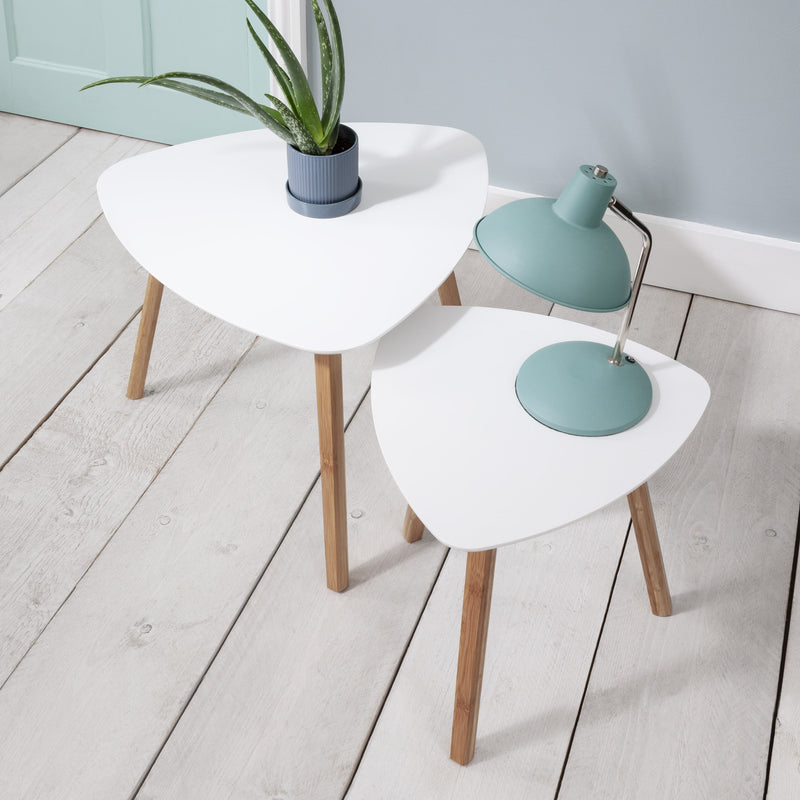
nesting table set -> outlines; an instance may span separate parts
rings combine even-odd
[[[656,352],[632,343],[627,348],[648,371],[654,390],[653,407],[633,429],[612,436],[581,437],[555,432],[530,417],[515,399],[514,379],[521,362],[538,346],[577,337],[605,342],[613,338],[586,326],[532,314],[484,308],[460,308],[453,268],[470,242],[474,223],[483,214],[488,178],[483,146],[471,135],[451,128],[383,123],[353,123],[360,140],[361,203],[355,211],[334,219],[307,219],[288,209],[285,197],[285,144],[264,130],[233,134],[163,149],[120,162],[102,175],[97,188],[104,214],[123,245],[149,274],[127,396],[141,398],[164,285],[218,318],[263,337],[315,354],[327,586],[341,592],[348,585],[341,353],[381,338],[373,372],[372,403],[377,435],[391,473],[410,504],[403,531],[409,542],[421,536],[423,523],[444,544],[469,551],[462,621],[451,758],[465,765],[473,756],[496,548],[563,526],[628,495],[653,612],[668,616],[671,604],[646,482],[673,454],[695,428],[709,398],[708,386],[697,373]],[[420,306],[437,289],[443,306]]]

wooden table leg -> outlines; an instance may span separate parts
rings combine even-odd
[[[127,391],[127,397],[131,399],[140,399],[143,395],[144,388],[152,347],[163,291],[163,284],[149,274],[145,293]]]
[[[315,366],[323,511],[324,537],[327,585],[332,590],[340,592],[347,588],[349,580],[345,472],[344,433],[341,354],[323,355],[315,354]]]
[[[406,512],[403,527],[403,537],[407,542],[411,543],[421,540],[425,526],[410,506],[408,506]]]
[[[425,526],[417,516],[410,506],[407,509],[403,526],[403,536],[406,541],[411,543],[421,540]],[[461,305],[460,295],[456,279],[455,272],[451,272],[447,279],[442,283],[438,290],[438,293],[441,305]]]
[[[459,291],[454,271],[447,278],[438,289],[438,293],[441,305],[453,305],[460,306],[461,303]]]
[[[659,616],[670,616],[672,612],[671,600],[648,486],[646,483],[628,495],[628,501],[649,597],[652,613]]]
[[[459,764],[465,765],[471,761],[474,755],[479,707],[484,665],[490,608],[496,557],[496,549],[485,551],[468,553],[464,593],[450,757]]]

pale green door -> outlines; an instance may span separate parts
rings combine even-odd
[[[269,89],[268,73],[250,43],[245,23],[247,8],[244,0],[0,0],[0,110],[170,143],[257,127],[253,119],[159,87],[139,88],[135,85],[111,85],[78,93],[81,86],[106,76],[153,74],[174,69],[202,72],[224,79],[257,98]]]

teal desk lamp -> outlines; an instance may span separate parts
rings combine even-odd
[[[535,351],[522,365],[516,378],[516,392],[521,404],[531,416],[553,429],[574,435],[599,436],[614,434],[630,428],[646,416],[652,401],[652,386],[646,371],[623,351],[653,241],[648,230],[613,194],[618,182],[602,165],[580,167],[559,198],[530,198],[509,203],[481,219],[475,226],[474,237],[481,252],[497,270],[525,289],[555,303],[584,311],[609,312],[628,306],[615,347],[587,341],[564,341]],[[642,234],[643,242],[638,267],[632,282],[628,259],[622,244],[602,219],[607,207],[633,226]]]

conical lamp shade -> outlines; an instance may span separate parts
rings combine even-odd
[[[496,269],[527,290],[558,304],[585,311],[608,312],[627,306],[631,295],[631,278],[628,258],[621,243],[602,218],[617,183],[612,175],[598,176],[589,165],[581,166],[558,200],[539,198],[522,199],[503,206],[480,220],[475,227],[474,236],[479,249]]]

